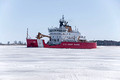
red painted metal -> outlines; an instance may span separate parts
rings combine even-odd
[[[37,39],[27,39],[27,47],[38,47]]]
[[[97,43],[95,42],[62,42],[61,44],[57,45],[49,45],[44,42],[44,39],[43,42],[44,48],[68,48],[81,49],[88,49],[97,48]],[[27,39],[27,47],[38,47],[37,39]]]

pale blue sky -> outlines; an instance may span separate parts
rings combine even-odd
[[[98,40],[96,39],[105,40],[103,39],[110,40],[115,40],[120,41],[120,0],[0,0],[0,42],[7,43],[7,41],[11,41],[12,42],[16,40],[24,41],[25,43],[26,37],[26,29],[29,28],[29,35],[34,39],[38,32],[48,35],[48,27],[55,26],[53,27],[58,27],[59,25],[59,20],[64,13],[65,17],[65,18],[74,29],[74,26],[76,26],[83,35],[89,40]]]

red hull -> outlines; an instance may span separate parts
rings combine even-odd
[[[68,48],[81,49],[88,49],[97,48],[97,43],[95,42],[62,42],[61,44],[57,45],[53,45],[51,46],[47,44],[45,44],[44,40],[42,40],[43,42],[43,47],[46,48]],[[37,39],[27,39],[27,47],[38,47],[38,44]]]

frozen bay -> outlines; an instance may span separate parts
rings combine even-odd
[[[96,49],[60,49],[36,48],[26,48],[26,46],[0,46],[0,80],[120,80],[120,47],[118,46],[100,46]]]

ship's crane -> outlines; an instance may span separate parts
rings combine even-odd
[[[41,34],[39,31],[38,34],[36,38],[39,39],[43,38],[44,37],[52,38],[50,36]]]

